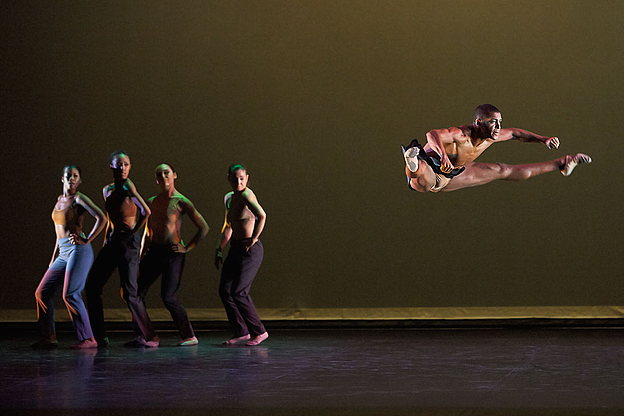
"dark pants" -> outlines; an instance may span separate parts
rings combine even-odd
[[[87,305],[92,328],[96,340],[102,340],[106,335],[102,299],[102,290],[115,269],[119,271],[122,296],[129,308],[133,319],[137,324],[146,340],[150,340],[156,336],[143,304],[138,295],[138,271],[140,251],[141,237],[138,233],[113,233],[99,253],[92,266],[86,285]]]
[[[257,313],[249,293],[251,285],[261,264],[264,253],[262,243],[258,240],[247,252],[241,241],[231,241],[227,257],[223,265],[219,293],[227,314],[229,322],[234,330],[234,336],[239,337],[249,334],[253,337],[264,333],[265,329]]]
[[[158,277],[162,274],[161,288],[161,295],[164,305],[170,313],[183,339],[191,338],[195,335],[184,306],[178,300],[176,294],[179,288],[186,255],[183,253],[175,253],[170,250],[170,246],[166,245],[152,244],[144,258],[140,262],[138,286],[138,293],[143,305],[150,286],[156,281]]]
[[[90,244],[84,245],[75,245],[70,243],[69,238],[60,238],[58,242],[59,255],[48,269],[35,292],[37,303],[38,320],[43,338],[48,339],[55,335],[54,314],[54,295],[61,286],[63,287],[63,298],[80,341],[93,337],[88,315],[82,297],[82,293],[89,270],[93,262],[93,251]]]

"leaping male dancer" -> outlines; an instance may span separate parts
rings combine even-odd
[[[472,125],[433,130],[426,134],[427,143],[421,147],[415,139],[404,149],[405,169],[410,189],[421,192],[430,192],[451,191],[485,184],[500,179],[515,181],[525,180],[534,176],[553,171],[559,171],[565,176],[569,176],[577,165],[593,161],[587,154],[579,153],[546,162],[518,165],[511,165],[500,163],[478,163],[473,161],[493,143],[515,139],[524,142],[535,142],[542,143],[550,149],[558,149],[560,142],[558,138],[541,136],[525,130],[514,128],[502,128],[502,117],[500,111],[491,104],[482,104],[475,109]]]

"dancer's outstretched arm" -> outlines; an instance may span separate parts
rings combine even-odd
[[[523,142],[534,142],[541,143],[545,145],[550,149],[556,149],[560,146],[560,141],[558,137],[553,137],[543,136],[533,133],[529,131],[517,128],[504,128],[500,130],[500,132],[497,141],[516,140]]]

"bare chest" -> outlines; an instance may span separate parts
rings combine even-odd
[[[239,221],[244,221],[256,219],[253,213],[249,208],[246,202],[243,198],[238,198],[234,195],[228,202],[228,222]]]
[[[476,159],[489,147],[490,143],[485,142],[475,145],[468,139],[465,143],[455,143],[455,153],[454,151],[455,159],[455,166],[463,166],[474,161]]]
[[[131,216],[136,215],[137,209],[132,199],[126,190],[122,189],[115,189],[107,195],[105,202],[105,207],[107,212],[112,215]]]
[[[177,198],[160,199],[156,198],[151,205],[151,212],[150,220],[152,223],[167,224],[176,223],[180,222],[182,214],[182,210],[179,203],[179,199]]]

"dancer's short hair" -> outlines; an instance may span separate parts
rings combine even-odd
[[[125,151],[121,150],[116,150],[110,154],[109,162],[111,162],[112,164],[113,159],[114,159],[119,156],[124,155],[131,159],[130,155]]]
[[[157,172],[159,167],[163,165],[167,165],[171,169],[172,173],[176,173],[176,171],[173,165],[169,163],[165,162],[163,162],[156,167],[155,172]]]
[[[70,164],[63,167],[63,176],[68,170],[72,169],[76,169],[79,173],[81,177],[82,176],[81,169],[79,166],[72,164]]]
[[[247,171],[246,167],[241,164],[233,164],[229,166],[228,171],[228,178],[232,174],[239,170],[243,170],[243,171],[247,172]]]
[[[482,104],[475,108],[473,116],[473,122],[478,119],[483,119],[489,115],[493,114],[494,113],[500,113],[499,109],[493,105],[489,104]]]

